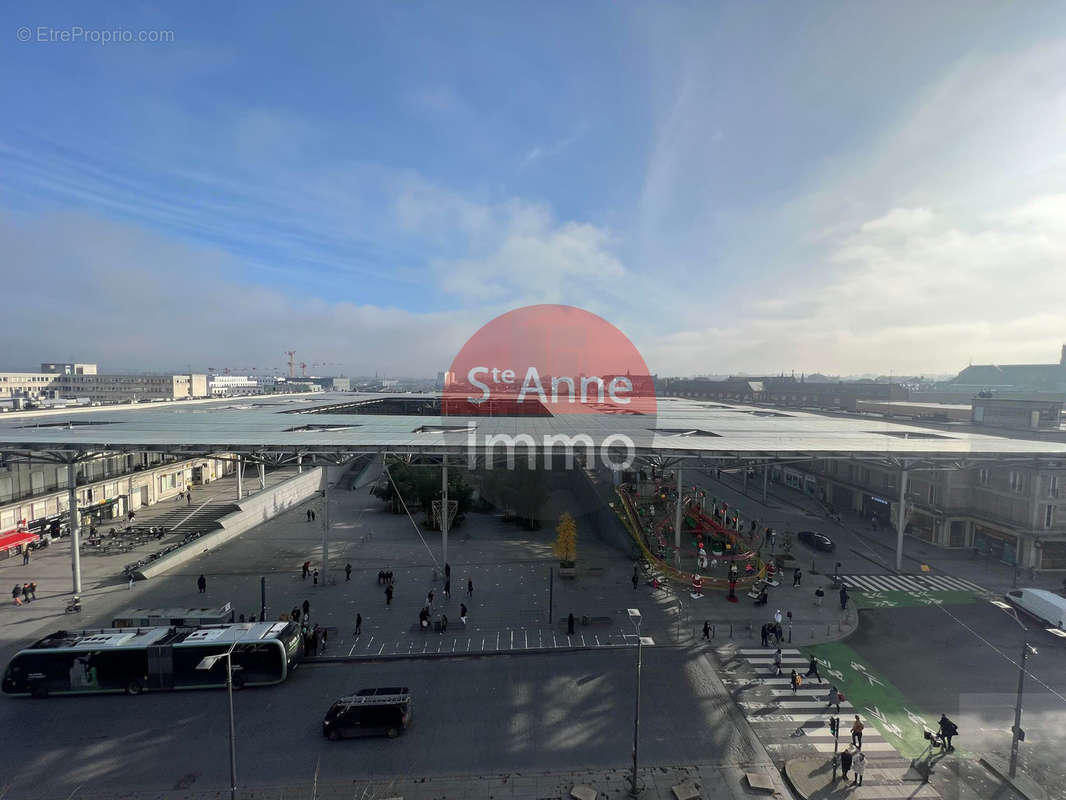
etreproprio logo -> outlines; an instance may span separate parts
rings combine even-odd
[[[637,440],[649,437],[655,428],[657,405],[653,380],[639,351],[621,331],[603,318],[582,309],[563,305],[535,305],[512,310],[488,322],[467,341],[445,375],[441,414],[446,417],[463,418],[469,467],[480,465],[489,469],[510,468],[523,463],[530,469],[568,468],[601,464],[614,471],[632,468]],[[545,425],[537,425],[534,418],[544,418]]]

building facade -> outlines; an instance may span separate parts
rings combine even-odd
[[[55,365],[45,364],[41,367],[91,367],[91,370],[30,373],[0,372],[0,400],[18,398],[34,401],[44,398],[86,398],[89,402],[105,404],[200,398],[208,396],[207,376],[203,374],[100,374],[95,371],[95,365]]]
[[[175,497],[189,486],[203,485],[233,473],[235,462],[223,453],[209,458],[182,459],[158,453],[132,453],[110,456],[81,463],[78,468],[77,483],[78,506],[84,524],[105,524],[110,520],[120,520],[130,511]],[[69,512],[68,466],[20,460],[10,460],[0,463],[0,533],[5,533],[23,525],[33,530]]]
[[[1066,570],[1066,506],[1062,489],[1066,481],[1066,462],[1031,466],[1013,465],[976,467],[971,469],[909,470],[906,499],[906,532],[929,543],[946,548],[971,548],[979,555],[1038,570]],[[811,463],[772,467],[771,477],[792,489],[806,493],[839,510],[848,509],[883,526],[895,528],[898,521],[900,472],[875,462],[823,459]]]

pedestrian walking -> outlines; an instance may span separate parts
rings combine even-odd
[[[471,578],[468,578],[467,585],[467,595],[471,597],[474,590],[473,582]]]
[[[23,545],[23,566],[29,565],[30,560],[30,551],[28,545]]]
[[[780,676],[781,672],[782,660],[782,652],[780,648],[777,648],[774,655],[773,660],[776,675]]]
[[[827,707],[838,706],[839,708],[839,691],[835,685],[830,687],[830,690],[827,699]]]
[[[866,763],[866,757],[864,753],[860,751],[855,757],[853,763],[853,767],[855,776],[854,781],[854,785],[861,786],[863,783],[863,779]]]
[[[134,580],[135,580],[133,575],[132,574],[129,578],[128,585],[128,590],[132,590],[134,586]]]
[[[792,669],[790,673],[790,685],[795,696],[801,683],[801,679],[795,669]]]
[[[393,588],[391,584],[385,588],[386,603],[387,607],[391,606],[393,595]]]
[[[466,624],[468,612],[467,608],[465,604],[461,603],[460,608],[460,618],[464,625]]]
[[[310,617],[309,618],[310,605],[309,600],[305,599],[302,604],[302,611],[305,622],[308,622]]]
[[[357,613],[355,624],[355,636],[360,636],[362,627],[362,619],[361,614]]]
[[[311,521],[311,513],[310,509],[306,509],[306,521],[309,522]]]
[[[793,576],[793,587],[800,587],[802,578],[802,570],[799,568],[795,568]]]
[[[947,751],[953,751],[952,739],[958,732],[957,726],[942,713],[939,723],[939,730]]]
[[[809,667],[805,677],[811,677],[812,675],[818,679],[819,683],[821,683],[822,679],[819,673],[818,666],[818,662],[816,657],[812,655],[810,658]]]
[[[313,581],[313,585],[318,585],[319,579],[319,571],[316,567],[312,572]]]
[[[638,587],[639,579],[636,571],[635,570],[632,576],[632,586],[635,591]]]
[[[448,621],[446,614],[442,613],[440,621],[440,631],[442,634],[446,632]]]
[[[36,591],[37,585],[35,581],[31,581],[29,585],[29,590],[31,599],[36,601]]]
[[[345,564],[345,574],[346,576],[345,581],[349,583],[352,570],[352,567],[350,563]]]
[[[840,603],[841,610],[846,610],[849,596],[846,586],[842,586],[839,593]]]
[[[781,609],[776,609],[774,616],[774,621],[776,625],[781,625],[783,619]]]
[[[186,492],[186,497],[187,505],[191,505],[192,499],[192,495],[191,490]]]
[[[445,575],[446,581],[450,581],[450,576],[451,572],[450,563],[445,562]]]
[[[572,611],[568,616],[567,627],[567,631],[569,636],[574,636],[575,620]]]
[[[446,599],[450,599],[450,579],[446,579],[443,592]]]
[[[197,584],[199,593],[205,593],[206,589],[206,581],[205,577],[202,573],[197,580]]]
[[[823,589],[819,587],[815,592],[815,596],[814,605],[817,607],[821,607],[825,593]]]
[[[852,745],[861,750],[862,742],[862,738],[864,727],[859,715],[855,715],[855,721],[851,729]]]
[[[316,513],[312,508],[311,513],[311,521],[314,522],[317,518]]]
[[[845,782],[848,778],[848,772],[852,769],[853,755],[849,746],[841,753],[840,760],[842,771],[842,777]]]
[[[17,583],[12,590],[12,597],[14,602],[16,606],[22,605],[21,596],[21,588]]]
[[[705,620],[703,627],[703,639],[708,640],[710,639],[710,625],[708,620]]]
[[[310,561],[305,561],[302,566],[302,573],[301,578],[306,579],[310,572]]]
[[[761,628],[761,646],[765,648],[769,646],[769,623],[764,623]]]
[[[28,583],[24,583],[21,589],[22,599],[24,603],[30,602],[30,592]]]
[[[291,618],[293,622],[299,624],[301,617],[301,613],[299,607],[293,607],[291,614]]]
[[[428,607],[432,610],[435,593],[432,589],[427,593],[427,603]]]

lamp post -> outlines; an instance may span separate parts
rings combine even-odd
[[[1015,711],[1015,720],[1012,730],[1013,734],[1009,767],[1009,777],[1014,779],[1016,775],[1019,743],[1024,740],[1024,732],[1021,728],[1022,703],[1026,663],[1029,655],[1037,655],[1037,650],[1026,642],[1023,643],[1021,659],[1019,670],[1017,697]]]
[[[641,614],[639,610],[634,608],[628,608],[627,612],[629,619],[633,623],[637,638],[636,682],[634,724],[632,754],[633,760],[630,795],[635,797],[639,795],[641,790],[638,780],[638,756],[641,676],[642,654],[642,645],[644,640],[640,635]],[[648,643],[654,643],[650,638]]]
[[[209,670],[221,659],[226,659],[226,681],[228,700],[229,724],[230,777],[230,794],[231,800],[237,800],[237,786],[235,752],[235,724],[233,700],[233,682],[232,653],[239,640],[239,636],[224,653],[205,657],[196,665],[196,670]]]

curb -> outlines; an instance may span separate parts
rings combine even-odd
[[[981,765],[1010,786],[1017,792],[1028,800],[1048,800],[1049,795],[1046,790],[1024,774],[1019,774],[1014,778],[1010,778],[1008,766],[993,757],[980,756],[978,760]]]
[[[501,656],[528,655],[539,655],[555,653],[590,652],[609,650],[631,651],[634,645],[620,644],[614,645],[522,648],[463,652],[417,652],[371,655],[312,656],[300,659],[300,664],[331,664],[377,662],[426,659],[469,658],[479,658]],[[643,645],[648,649],[685,649],[686,645]]]

